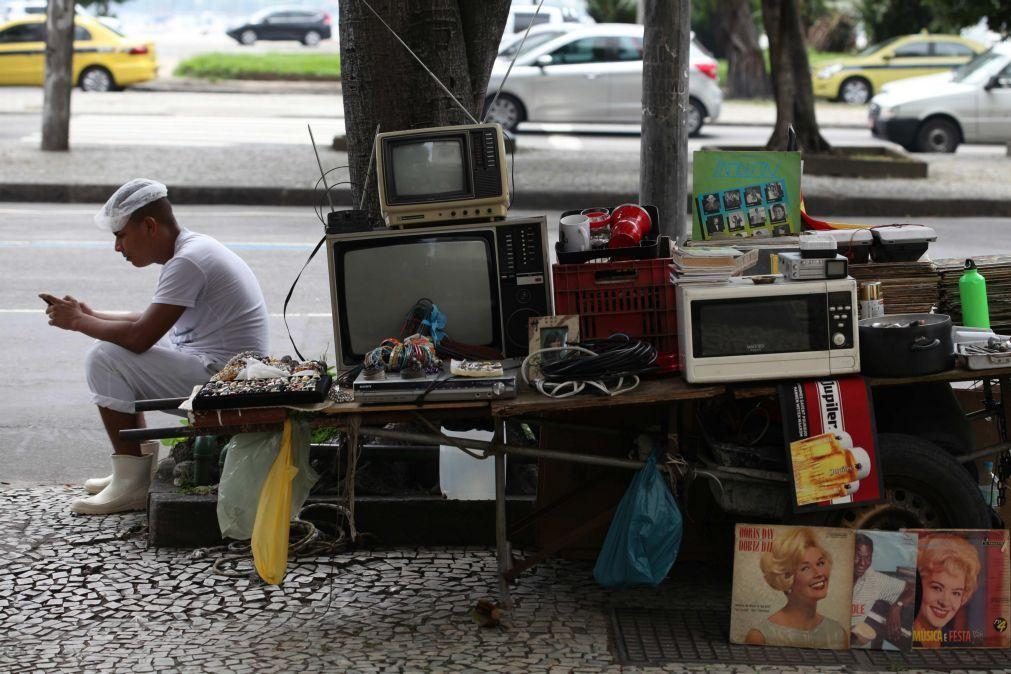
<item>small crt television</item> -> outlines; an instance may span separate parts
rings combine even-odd
[[[395,227],[429,226],[436,223],[485,221],[504,218],[507,214],[509,191],[503,132],[500,125],[492,123],[429,128],[379,133],[376,142],[376,163],[380,210],[388,225]]]
[[[528,351],[528,318],[553,314],[546,221],[543,216],[480,223],[409,229],[330,234],[326,238],[336,361],[339,370],[361,365],[364,355],[389,337],[399,338],[407,316],[419,299],[430,299],[446,317],[445,332],[456,343],[487,347],[507,357],[524,356]]]

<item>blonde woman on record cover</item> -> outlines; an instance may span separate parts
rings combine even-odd
[[[750,629],[745,638],[746,644],[841,649],[848,645],[848,631],[838,622],[817,612],[818,602],[827,596],[832,568],[832,559],[812,528],[797,527],[773,540],[772,549],[764,553],[760,560],[760,567],[769,586],[786,594],[786,605],[770,615],[758,627]]]
[[[982,566],[977,549],[966,539],[956,534],[920,535],[917,568],[921,589],[919,608],[913,623],[913,640],[917,646],[927,648],[938,648],[945,640],[946,627],[962,607],[967,604],[978,586],[978,577]]]

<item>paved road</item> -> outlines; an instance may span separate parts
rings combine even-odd
[[[107,443],[83,382],[82,362],[92,340],[79,334],[60,331],[46,325],[38,293],[71,294],[106,310],[136,310],[147,305],[157,278],[158,268],[133,269],[116,255],[110,239],[92,227],[90,218],[98,205],[0,204],[0,350],[19,376],[4,378],[0,386],[0,480],[33,483],[77,482],[107,469]],[[181,222],[225,242],[246,259],[262,283],[271,315],[271,340],[276,354],[292,352],[281,316],[284,297],[322,230],[310,208],[178,207]],[[302,353],[310,358],[333,352],[325,258],[319,256],[311,262],[293,296],[287,321]],[[934,257],[959,257],[1011,249],[1011,219],[946,219],[923,221],[937,229],[940,240],[931,251]],[[178,423],[175,419],[156,412],[150,423],[160,425]],[[546,214],[553,231],[557,227],[558,211]]]

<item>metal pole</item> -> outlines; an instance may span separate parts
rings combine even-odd
[[[431,434],[370,427],[361,429],[362,433],[388,439],[402,440],[426,444],[452,445],[457,442],[489,456],[498,451],[512,455],[532,457],[631,469],[639,469],[645,464],[641,461],[600,456],[576,454],[562,451],[539,449],[502,444],[465,438],[449,438],[440,434]]]
[[[505,491],[506,475],[505,454],[500,450],[494,452],[495,470],[495,494],[496,546],[499,595],[505,609],[512,611],[512,603],[509,590],[509,583],[506,576],[511,567],[511,553],[507,536],[506,495]],[[504,422],[500,419],[496,419],[494,439],[499,440],[504,440]]]

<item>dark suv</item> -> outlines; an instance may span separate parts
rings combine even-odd
[[[258,40],[297,40],[308,46],[315,46],[322,40],[331,38],[331,16],[327,12],[297,7],[290,8],[276,7],[263,10],[255,14],[245,23],[226,31],[228,35],[243,45],[252,45]]]

